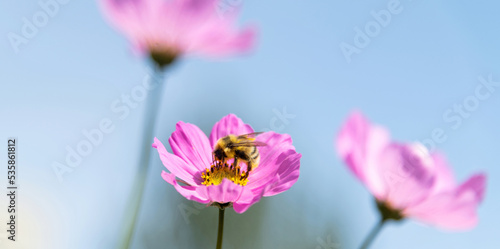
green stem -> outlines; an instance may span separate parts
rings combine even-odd
[[[144,110],[145,114],[143,124],[144,128],[142,132],[141,151],[138,164],[138,171],[136,174],[133,185],[132,191],[125,213],[122,235],[124,239],[118,248],[126,249],[130,248],[133,236],[134,236],[136,225],[140,211],[141,205],[143,198],[147,173],[149,168],[150,156],[152,149],[151,145],[153,141],[153,135],[154,129],[163,91],[164,81],[164,74],[162,69],[155,67],[153,75],[150,75],[150,87],[146,101]]]
[[[218,227],[217,244],[216,249],[221,249],[222,247],[223,232],[224,220],[224,216],[225,210],[224,208],[220,208],[219,211],[219,222]]]
[[[386,221],[386,219],[380,219],[380,220],[372,230],[368,236],[364,241],[360,249],[367,249],[381,230]]]

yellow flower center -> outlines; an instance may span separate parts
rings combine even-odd
[[[202,177],[204,180],[203,184],[207,186],[214,185],[218,185],[222,182],[224,178],[231,180],[234,183],[242,186],[246,185],[248,181],[248,177],[247,172],[241,170],[239,166],[230,165],[230,167],[227,163],[223,163],[219,161],[214,161],[214,164],[208,169],[204,172],[202,172]]]

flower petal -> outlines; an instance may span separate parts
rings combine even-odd
[[[168,152],[162,143],[155,137],[154,142],[152,146],[157,149],[161,160],[165,167],[173,174],[177,177],[181,179],[191,185],[199,185],[203,181],[200,174],[198,169],[180,158],[179,157]]]
[[[215,124],[212,130],[209,138],[211,147],[214,148],[217,141],[221,138],[231,134],[234,135],[241,135],[255,132],[250,125],[243,123],[243,121],[234,114],[229,114],[221,119],[220,121]]]
[[[259,152],[261,156],[261,160],[260,165],[251,172],[248,180],[248,184],[243,188],[243,192],[237,203],[234,203],[234,208],[236,212],[241,213],[245,211],[252,205],[259,201],[264,196],[270,196],[278,194],[289,189],[297,180],[299,175],[300,159],[301,155],[296,152],[289,135],[271,132],[267,132],[258,136],[256,140],[266,143],[268,146],[259,147]]]
[[[222,18],[221,13],[217,11],[221,6],[217,5],[218,0],[171,0],[167,1],[161,0],[100,0],[101,9],[108,20],[112,25],[125,34],[134,46],[137,52],[144,53],[156,46],[160,49],[170,49],[178,53],[188,53],[201,54],[215,57],[248,51],[254,44],[256,31],[253,27],[241,30],[235,27],[237,23],[236,14]]]
[[[205,194],[204,196],[202,191],[199,190],[204,187],[202,186],[182,186],[178,184],[175,175],[162,171],[162,178],[169,183],[174,186],[177,191],[182,195],[189,200],[198,201],[196,202],[205,203],[209,203],[210,201]]]
[[[132,34],[140,30],[140,24],[142,13],[144,9],[144,1],[138,0],[100,0],[99,3],[102,10],[108,20],[117,28],[126,33]]]
[[[202,53],[214,57],[220,55],[222,56],[229,55],[240,52],[245,52],[251,49],[255,44],[257,33],[257,29],[254,27],[249,27],[239,31],[232,31],[219,25],[214,27],[208,32],[201,33],[197,34],[198,38],[196,39],[191,39],[191,43],[187,51],[201,54]]]
[[[296,154],[295,148],[292,144],[292,140],[290,136],[286,134],[280,134],[270,131],[272,132],[266,132],[256,137],[256,141],[262,142],[266,144],[265,146],[258,147],[260,158],[259,166],[254,168],[251,172],[246,187],[252,189],[261,187],[277,180],[277,174],[281,164],[289,155]]]
[[[219,1],[215,0],[182,0],[177,4],[175,13],[171,13],[176,17],[169,20],[174,24],[170,29],[176,33],[168,33],[165,38],[175,36],[177,44],[183,47],[182,51],[215,56],[222,56],[249,50],[254,45],[256,29],[252,27],[244,29],[240,31],[234,27],[236,23],[236,15],[229,16],[222,18],[217,10]]]
[[[441,154],[436,152],[432,154],[432,159],[434,163],[435,171],[435,175],[436,177],[433,189],[433,193],[438,193],[451,190],[455,188],[456,184],[454,176],[452,171],[447,162],[445,157]]]
[[[271,185],[271,188],[265,191],[264,196],[272,196],[283,192],[291,188],[292,185],[297,181],[299,177],[299,173],[300,163],[301,154],[295,153],[290,155],[283,161],[279,167],[277,174],[277,180]]]
[[[434,195],[420,204],[405,210],[405,214],[415,217],[425,222],[444,228],[456,230],[460,230],[469,229],[475,226],[478,222],[477,211],[478,206],[484,197],[486,181],[486,175],[482,174],[477,174],[472,177],[454,190]]]
[[[114,27],[124,33],[134,46],[135,51],[141,54],[144,53],[145,45],[146,41],[151,35],[157,33],[151,30],[152,28],[147,24],[157,23],[156,17],[161,5],[166,2],[159,0],[150,0],[146,1],[142,0],[100,0],[99,2],[102,10],[105,16]]]
[[[213,185],[205,187],[206,194],[209,198],[211,202],[223,203],[236,202],[239,198],[242,192],[243,188],[241,185],[234,184],[233,182],[227,179],[223,179],[222,183],[218,185]]]
[[[176,126],[176,130],[174,131],[169,139],[170,144],[174,154],[181,158],[186,162],[192,165],[197,168],[200,172],[210,167],[211,161],[211,157],[212,150],[210,146],[207,138],[205,134],[196,126],[192,124],[186,123],[179,121]]]
[[[247,188],[246,189],[244,188],[243,192],[238,201],[233,203],[233,207],[235,211],[235,212],[240,213],[247,211],[249,207],[258,202],[262,198],[264,193],[268,188],[264,188],[259,191],[255,192],[252,191]],[[247,198],[243,197],[246,193],[248,196]],[[246,201],[241,200],[243,199],[247,199]]]
[[[388,131],[378,126],[373,125],[359,112],[353,112],[347,120],[340,132],[336,141],[336,147],[338,153],[348,166],[351,171],[359,178],[376,197],[384,196],[384,191],[383,180],[379,178],[377,171],[379,156],[385,148],[390,142],[390,137]]]
[[[236,213],[243,213],[249,209],[250,207],[261,199],[261,197],[255,196],[255,200],[254,200],[249,203],[233,203],[233,209],[234,209]]]
[[[421,153],[423,147],[410,145],[402,145],[394,143],[387,147],[381,155],[378,165],[379,170],[378,173],[384,182],[384,195],[380,200],[388,201],[394,209],[403,209],[414,204],[419,202],[427,197],[431,193],[435,180],[433,163],[430,159],[430,155]]]

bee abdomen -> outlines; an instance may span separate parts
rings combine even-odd
[[[258,147],[253,147],[253,149],[250,155],[250,158],[254,160],[258,158],[260,156],[258,151],[257,148]]]
[[[260,154],[258,153],[253,154],[255,155],[251,155],[251,159],[255,159],[254,160],[260,157]]]
[[[240,150],[235,150],[235,153],[236,157],[237,157],[245,161],[246,161],[250,160],[251,156],[251,155],[246,154],[244,151]]]

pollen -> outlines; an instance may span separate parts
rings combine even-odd
[[[204,172],[202,172],[202,179],[205,181],[201,183],[207,186],[214,185],[218,185],[222,182],[224,178],[231,180],[234,183],[243,186],[247,184],[248,180],[248,176],[247,172],[241,170],[240,166],[228,165],[227,163],[223,163],[219,161],[214,161],[214,164],[208,169]]]

